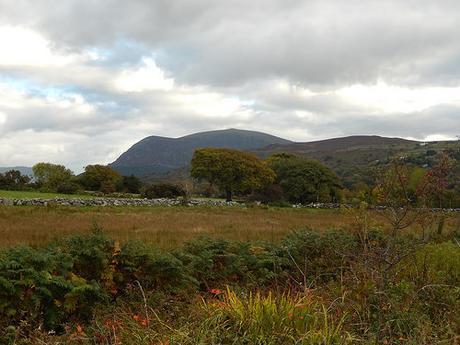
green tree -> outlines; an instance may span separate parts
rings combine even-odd
[[[291,154],[281,153],[270,156],[267,160],[268,164],[276,174],[276,183],[282,187],[283,193],[288,201],[293,202],[305,203],[310,202],[322,202],[337,201],[339,198],[341,187],[340,181],[333,171],[319,162],[311,160]]]
[[[85,172],[80,176],[79,183],[89,190],[100,191],[106,193],[110,193],[115,192],[122,181],[122,176],[117,172],[109,166],[99,165],[89,165],[85,168]]]
[[[72,171],[64,166],[50,163],[42,163],[37,164],[33,166],[33,172],[37,183],[44,188],[55,191],[62,184],[69,182],[74,175]]]
[[[231,201],[235,192],[247,194],[255,190],[259,190],[273,183],[275,176],[274,172],[262,161],[255,156],[251,154],[236,150],[211,148],[203,148],[195,151],[194,155],[191,162],[191,176],[198,179],[204,179],[221,189],[226,195],[227,201]]]
[[[30,181],[30,177],[26,175],[22,175],[20,171],[16,170],[11,170],[4,173],[5,174],[0,174],[0,188],[3,189],[19,190],[24,188]]]

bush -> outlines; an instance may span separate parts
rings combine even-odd
[[[123,176],[122,179],[121,184],[121,188],[119,188],[125,192],[133,194],[139,194],[142,186],[142,183],[140,179],[133,175],[129,175],[131,176]]]
[[[171,252],[164,252],[147,243],[132,241],[121,246],[98,231],[86,236],[74,236],[42,248],[21,247],[0,252],[0,343],[13,343],[20,331],[31,339],[38,329],[61,332],[78,324],[83,325],[93,319],[96,307],[123,307],[130,312],[126,320],[145,331],[144,343],[158,343],[170,336],[182,344],[208,343],[225,344],[237,343],[258,344],[338,344],[348,341],[348,331],[358,334],[362,343],[415,344],[450,343],[458,333],[460,302],[460,250],[456,243],[450,242],[408,246],[412,240],[401,236],[391,237],[380,231],[368,231],[365,246],[361,237],[342,231],[328,231],[320,233],[305,229],[290,234],[279,244],[239,242],[208,238],[198,238]],[[115,322],[119,315],[114,314],[108,331],[115,337],[122,325]],[[139,324],[140,316],[131,312],[139,307],[144,310],[141,316],[145,325]],[[145,299],[131,298],[134,290],[141,293]],[[94,334],[87,333],[89,339],[101,331],[95,327]],[[205,311],[197,309],[197,303],[205,306]],[[186,322],[176,329],[174,322]],[[342,328],[344,314],[348,318]],[[103,328],[107,320],[99,320]],[[131,336],[129,329],[123,336]],[[402,254],[403,259],[394,261]]]
[[[206,290],[213,286],[230,283],[237,284],[244,284],[250,286],[254,286],[267,285],[284,275],[280,268],[280,263],[273,246],[266,244],[236,243],[225,240],[203,237],[192,241],[186,244],[183,250],[177,251],[175,255],[182,261],[189,271],[192,276],[200,283],[201,288]]]
[[[460,284],[460,248],[456,243],[450,242],[435,244],[428,244],[418,249],[415,255],[403,261],[398,267],[398,273],[400,277],[416,283],[420,286],[431,284],[442,284],[455,286]]]
[[[250,195],[248,199],[251,201],[259,201],[268,204],[280,203],[284,201],[284,199],[283,190],[281,186],[277,184],[274,184],[267,187],[261,191],[254,192]]]
[[[352,258],[360,252],[358,238],[352,234],[341,231],[327,231],[324,235],[309,229],[305,229],[290,234],[283,240],[279,256],[284,257],[287,264],[284,268],[289,271],[291,277],[294,277],[299,282],[305,283],[306,281],[311,282],[316,280],[325,281],[336,278],[339,274],[348,269],[351,264]]]
[[[73,194],[77,193],[80,189],[80,185],[76,184],[78,183],[70,182],[63,182],[57,186],[56,192],[58,193],[65,194]]]
[[[85,321],[90,319],[94,308],[99,303],[107,300],[108,294],[103,288],[104,282],[103,277],[107,270],[109,252],[105,246],[101,248],[101,241],[108,244],[109,240],[104,240],[97,235],[87,237],[75,237],[61,244],[57,244],[41,249],[33,249],[29,247],[23,247],[11,250],[3,254],[0,260],[0,325],[17,325],[21,322],[27,322],[33,328],[42,324],[46,330],[59,330],[65,322],[71,319]]]
[[[142,286],[147,289],[164,290],[175,290],[196,285],[196,282],[188,273],[182,262],[170,253],[163,253],[152,246],[139,241],[131,241],[123,246],[117,259],[117,271],[120,275],[121,281],[123,285],[130,284],[138,280]]]
[[[145,188],[142,192],[141,196],[148,199],[163,198],[169,198],[186,197],[186,191],[180,186],[172,184],[166,183],[151,185]]]

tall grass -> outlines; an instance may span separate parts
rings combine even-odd
[[[241,296],[228,288],[222,302],[212,303],[208,308],[211,314],[216,313],[220,324],[215,326],[225,328],[229,336],[239,343],[258,344],[310,344],[314,345],[345,344],[350,343],[352,337],[345,333],[342,328],[345,315],[334,321],[328,313],[325,307],[306,296],[296,295],[286,292],[277,295],[271,291],[264,295],[260,292],[246,294]]]
[[[204,235],[242,241],[264,240],[276,242],[292,230],[310,226],[320,231],[330,228],[341,228],[352,222],[352,218],[335,210],[304,210],[277,208],[266,209],[260,208],[243,209],[239,208],[185,207],[119,207],[83,208],[56,206],[46,207],[19,207],[5,206],[0,208],[0,246],[7,247],[22,244],[39,245],[67,235],[89,233],[95,223],[111,237],[122,242],[133,239],[145,241],[165,249],[173,248],[198,236]]]
[[[33,245],[44,244],[52,240],[74,234],[88,234],[96,223],[109,236],[121,242],[134,239],[145,241],[164,249],[174,248],[194,238],[203,235],[241,241],[264,241],[277,242],[292,230],[309,227],[321,232],[327,229],[347,229],[356,225],[354,215],[338,210],[327,210],[255,207],[251,208],[183,207],[69,207],[62,206],[28,207],[0,206],[0,247],[7,247],[24,244]],[[445,232],[454,231],[459,221],[451,217],[446,221]],[[375,225],[383,228],[387,226],[384,219],[373,213]],[[420,233],[415,225],[411,232]]]

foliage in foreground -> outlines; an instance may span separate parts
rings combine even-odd
[[[35,338],[45,342],[120,344],[291,344],[341,344],[360,342],[380,344],[426,344],[454,342],[460,332],[460,248],[454,237],[437,238],[429,242],[403,236],[394,237],[377,230],[370,230],[365,236],[341,231],[329,231],[322,234],[307,229],[290,234],[279,244],[236,242],[207,238],[197,239],[172,252],[165,252],[145,243],[129,242],[121,246],[98,231],[89,236],[75,236],[42,248],[20,247],[3,252],[0,257],[0,343],[33,343]]]

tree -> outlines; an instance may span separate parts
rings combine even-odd
[[[340,191],[342,187],[338,178],[332,170],[320,163],[309,159],[291,154],[281,153],[270,156],[267,160],[268,164],[276,174],[276,183],[282,187],[284,195],[288,201],[301,203],[312,202],[321,202],[338,201]]]
[[[121,183],[122,179],[121,175],[109,166],[99,165],[89,165],[85,167],[85,171],[80,177],[79,182],[86,188],[90,190],[97,191],[101,191],[107,194],[111,193],[116,191],[118,185]]]
[[[421,225],[424,232],[426,226],[433,222],[438,218],[438,232],[441,233],[444,226],[445,217],[443,212],[436,213],[432,212],[431,207],[445,207],[443,201],[448,183],[447,179],[452,168],[453,164],[453,160],[446,154],[442,154],[439,160],[430,170],[426,171],[424,169],[409,166],[404,159],[395,159],[381,172],[379,182],[376,188],[377,202],[384,207],[381,211],[382,215],[387,218],[392,227],[393,234],[395,235],[402,230],[417,222]]]
[[[236,150],[211,148],[203,148],[195,151],[194,155],[191,162],[191,176],[198,179],[204,179],[221,189],[226,195],[227,201],[231,201],[235,192],[247,194],[255,190],[259,190],[273,183],[276,174],[262,161],[255,156],[251,154]]]
[[[62,184],[69,182],[73,176],[73,172],[64,166],[50,163],[39,163],[33,166],[33,172],[37,183],[46,189],[52,190],[56,190]]]
[[[11,170],[4,173],[5,174],[0,174],[0,189],[4,189],[19,190],[25,187],[30,181],[30,177],[26,175],[22,175],[20,171],[16,170]]]

